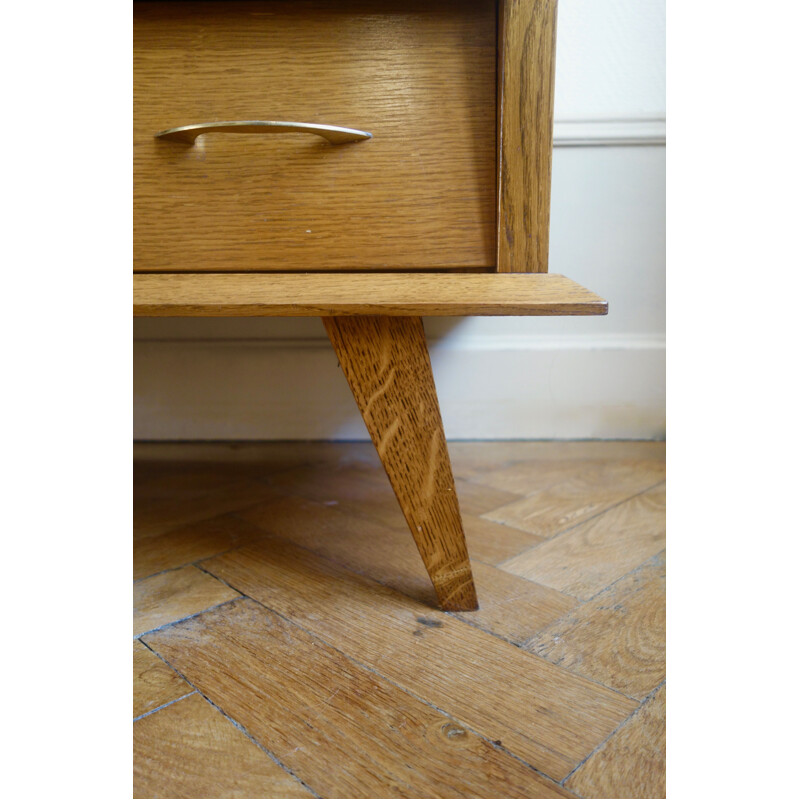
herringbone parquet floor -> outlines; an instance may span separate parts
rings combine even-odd
[[[453,443],[450,448],[481,607],[479,612],[451,614],[438,611],[426,573],[371,444],[285,443],[234,445],[138,445],[135,449],[134,638],[134,784],[136,797],[494,797],[664,797],[665,730],[664,607],[665,445],[645,442]]]

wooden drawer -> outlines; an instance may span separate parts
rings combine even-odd
[[[249,271],[380,270],[496,268],[496,6],[492,0],[427,1],[421,2],[318,0],[314,2],[147,2],[134,4],[134,267],[136,271]],[[319,123],[363,129],[374,134],[371,140],[338,146],[306,134],[241,135],[218,133],[201,136],[194,146],[155,139],[154,134],[167,128],[203,122],[258,119]]]

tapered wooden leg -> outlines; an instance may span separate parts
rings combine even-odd
[[[327,332],[420,552],[443,610],[477,610],[478,604],[463,529],[422,322],[419,317],[360,316],[323,318]]]

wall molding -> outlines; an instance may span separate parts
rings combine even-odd
[[[643,145],[666,145],[666,122],[665,118],[630,118],[626,119],[600,119],[554,120],[554,147],[622,146]]]

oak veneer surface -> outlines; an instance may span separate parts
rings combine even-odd
[[[499,15],[498,126],[499,178],[498,202],[497,263],[499,272],[548,272],[548,262],[555,63],[556,15],[557,0],[501,0]]]
[[[505,275],[451,274],[407,274],[403,275],[352,273],[348,274],[202,275],[134,275],[134,314],[138,316],[348,316],[373,314],[407,316],[514,315],[600,315],[608,313],[606,301],[568,278],[550,274]]]
[[[338,359],[433,583],[441,608],[450,611],[470,611],[478,607],[455,486],[422,322],[419,317],[391,317],[384,315],[353,318],[325,317],[323,322]]]
[[[175,2],[135,3],[134,10],[134,269],[145,271],[284,271],[289,270],[494,268],[496,264],[496,7],[492,0],[382,0],[285,2]],[[335,146],[309,134],[205,134],[192,146],[154,139],[156,132],[187,124],[233,120],[284,120],[359,128],[374,134],[370,141]]]

